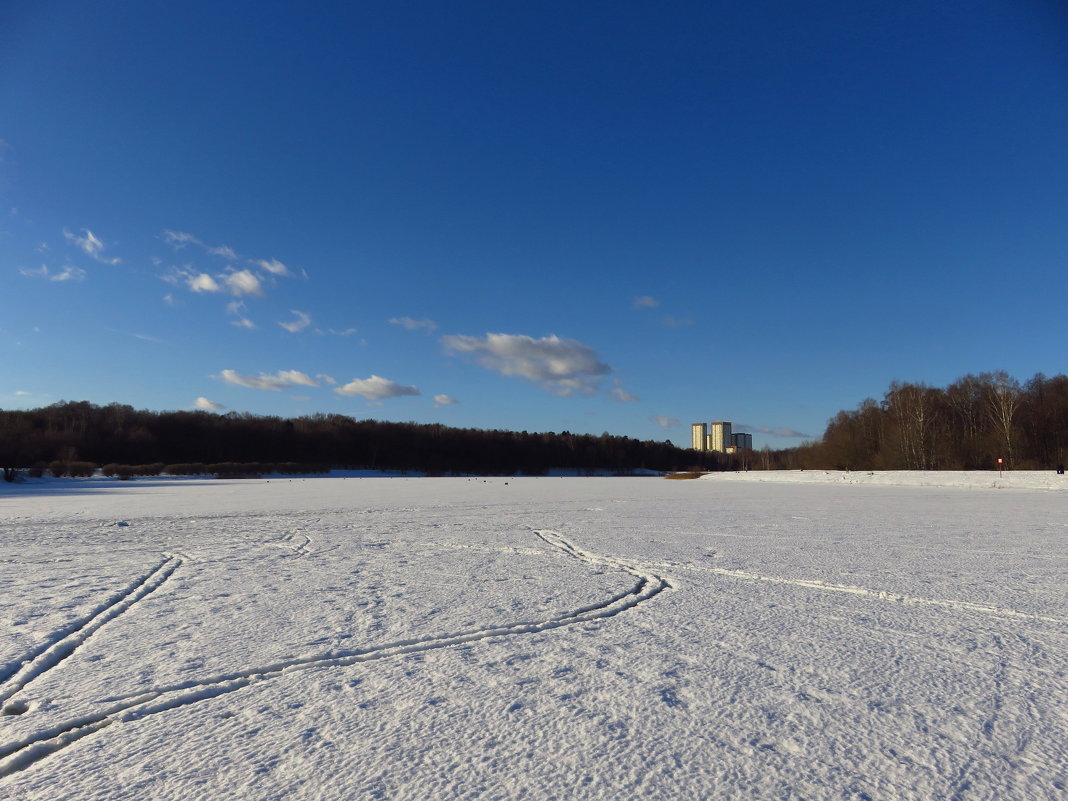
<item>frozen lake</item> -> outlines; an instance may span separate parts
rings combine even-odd
[[[772,476],[753,473],[683,482],[649,478],[338,478],[238,481],[52,481],[0,490],[0,799],[615,799],[1068,799],[1068,486],[1049,476],[1001,480],[943,476],[935,487],[921,475],[800,474]]]

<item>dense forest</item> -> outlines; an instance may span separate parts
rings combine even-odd
[[[943,389],[919,383],[893,382],[881,401],[866,399],[853,411],[842,411],[830,420],[821,440],[788,449],[731,455],[680,449],[669,442],[641,441],[623,436],[537,433],[452,428],[435,424],[395,423],[320,414],[292,419],[236,413],[218,415],[205,412],[152,412],[118,404],[99,406],[86,402],[63,402],[35,410],[0,412],[0,464],[8,481],[22,468],[64,474],[104,467],[107,474],[138,474],[124,466],[140,466],[143,473],[174,472],[240,473],[247,464],[252,472],[361,468],[424,472],[429,474],[542,475],[554,467],[581,471],[784,469],[876,470],[881,469],[959,470],[997,469],[999,457],[1007,469],[1048,469],[1068,461],[1068,376],[1037,375],[1023,384],[1003,371],[964,376]]]
[[[0,465],[10,481],[17,470],[27,468],[61,474],[107,466],[122,476],[119,466],[154,466],[155,473],[173,464],[178,472],[223,472],[223,465],[258,463],[256,471],[279,465],[311,467],[309,472],[334,468],[362,468],[418,471],[433,474],[540,475],[553,468],[595,471],[706,469],[730,469],[732,461],[721,454],[702,454],[678,448],[669,442],[641,441],[622,436],[516,432],[452,428],[433,424],[393,423],[322,414],[292,419],[236,413],[218,415],[205,412],[152,412],[117,404],[99,406],[86,402],[64,402],[29,411],[0,411]]]
[[[1004,371],[964,376],[943,389],[919,383],[893,382],[881,401],[869,398],[852,411],[840,411],[829,423],[821,441],[796,448],[757,454],[755,466],[785,469],[810,468],[853,470],[900,469],[937,470],[997,469],[999,457],[1005,469],[1048,469],[1068,461],[1068,376],[1058,375],[1051,378],[1039,373],[1023,385]]]

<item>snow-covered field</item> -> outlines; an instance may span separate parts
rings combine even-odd
[[[1068,482],[1046,475],[1043,484],[939,480],[948,486],[900,486],[912,478],[807,473],[719,475],[691,482],[643,478],[339,478],[239,481],[55,481],[0,488],[0,798],[5,799],[672,799],[1065,799],[1068,792]]]

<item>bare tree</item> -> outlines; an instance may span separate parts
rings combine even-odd
[[[985,385],[985,394],[987,415],[998,434],[1005,453],[1006,463],[1011,468],[1014,463],[1014,421],[1020,406],[1022,394],[1019,382],[1005,371],[998,371],[991,374],[983,374],[979,377]]]
[[[887,395],[888,410],[897,422],[901,448],[906,468],[925,470],[931,468],[932,434],[938,413],[937,406],[934,401],[936,391],[922,384],[904,384],[894,380]]]

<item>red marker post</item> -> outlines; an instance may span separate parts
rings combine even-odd
[[[997,460],[999,467],[999,477],[1003,476],[1003,460],[1000,456]]]

